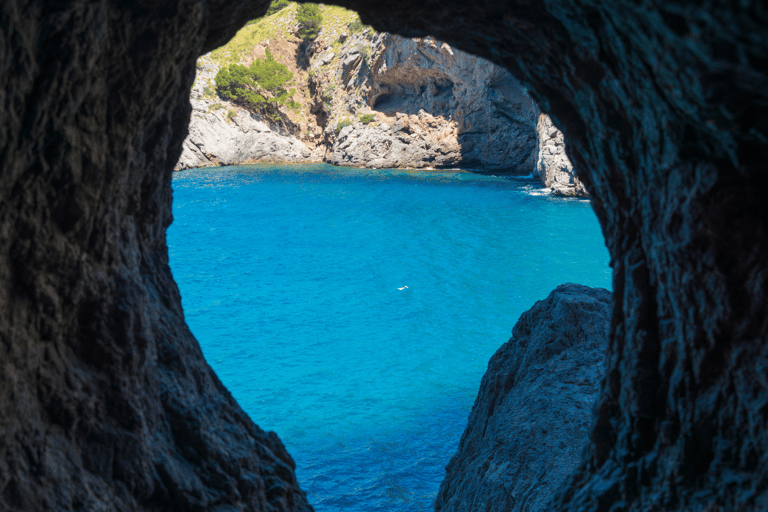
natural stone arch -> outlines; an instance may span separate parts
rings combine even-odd
[[[248,20],[264,12],[268,1],[174,0],[155,2],[9,0],[0,6],[0,165],[0,505],[20,509],[199,509],[299,510],[308,508],[281,442],[252,424],[208,367],[183,319],[178,291],[168,268],[165,230],[171,219],[170,171],[178,158],[190,111],[187,98],[197,56],[221,44]],[[590,445],[582,465],[558,499],[556,510],[585,510],[747,510],[765,508],[768,465],[766,355],[768,252],[763,203],[768,177],[761,159],[768,148],[767,97],[768,14],[758,1],[698,4],[677,0],[661,4],[625,0],[533,1],[337,0],[377,28],[409,36],[430,34],[511,69],[565,134],[570,157],[589,190],[611,254],[616,298],[607,376]]]

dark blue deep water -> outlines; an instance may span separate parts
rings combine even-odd
[[[240,404],[260,427],[277,432],[296,461],[298,479],[318,512],[430,511],[445,467],[457,447],[489,358],[507,339],[519,315],[564,281],[610,288],[609,259],[597,221],[588,201],[546,196],[532,179],[507,179],[454,172],[415,172],[342,169],[326,166],[259,166],[185,171],[174,175],[174,222],[168,232],[171,266],[181,291],[186,318],[207,359]]]

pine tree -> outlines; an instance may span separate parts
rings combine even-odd
[[[322,16],[319,5],[312,3],[306,3],[300,5],[297,10],[297,20],[299,23],[298,36],[303,39],[312,39],[316,38],[321,28]]]
[[[220,69],[215,78],[217,92],[222,99],[231,101],[256,112],[264,113],[277,120],[280,116],[279,108],[292,98],[295,89],[286,90],[286,85],[292,80],[293,75],[286,66],[277,62],[267,46],[265,57],[255,60],[249,68],[239,64],[234,64]]]

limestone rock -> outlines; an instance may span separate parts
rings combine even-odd
[[[252,114],[239,109],[236,115],[229,120],[221,111],[202,115],[193,114],[189,129],[189,134],[183,144],[181,158],[174,169],[178,170],[189,168],[261,162],[310,162],[311,150],[295,137],[270,130],[263,122],[257,120]]]
[[[458,450],[449,463],[435,503],[435,512],[536,512],[549,510],[547,503],[577,467],[588,439],[593,407],[599,392],[610,329],[612,298],[607,290],[568,283],[557,287],[545,300],[538,302],[520,317],[509,340],[491,358]]]
[[[541,114],[538,119],[537,129],[538,139],[538,158],[536,168],[536,174],[545,186],[551,188],[555,195],[575,197],[588,197],[589,195],[584,186],[575,174],[573,167],[565,152],[565,146],[563,134],[553,124],[550,118],[545,114]]]
[[[295,137],[281,128],[270,129],[266,119],[261,119],[254,114],[216,97],[210,90],[212,80],[218,70],[216,65],[203,58],[198,61],[199,70],[189,99],[193,109],[189,125],[189,133],[182,146],[182,153],[176,165],[175,170],[191,168],[264,162],[306,162],[314,160],[312,150]],[[206,95],[205,87],[210,89]]]
[[[420,121],[431,118],[422,114],[421,116],[410,116],[400,115],[391,127],[386,123],[364,125],[360,123],[356,123],[341,130],[326,158],[329,163],[348,166],[380,168],[417,168],[458,167],[462,161],[461,150],[455,139],[455,126],[452,131],[450,125],[445,126],[444,132],[429,131],[421,128],[425,123]]]
[[[529,174],[535,165],[537,108],[522,86],[509,73],[487,61],[473,56],[430,38],[404,38],[383,32],[370,40],[356,36],[340,49],[340,63],[335,80],[348,85],[337,93],[336,103],[345,105],[341,112],[331,112],[331,124],[348,116],[349,111],[375,112],[382,119],[410,117],[409,125],[418,125],[418,129],[408,132],[411,137],[395,137],[396,125],[391,133],[386,130],[375,131],[364,125],[353,125],[353,132],[333,141],[327,161],[339,165],[401,167],[459,167],[486,172],[518,174]],[[370,66],[360,57],[362,47],[369,56]],[[321,85],[330,79],[319,74],[314,78]]]
[[[536,122],[538,109],[519,82],[498,66],[429,38],[404,38],[386,33],[360,33],[339,38],[323,32],[306,50],[312,70],[310,76],[315,94],[313,112],[323,117],[328,128],[324,151],[307,147],[294,136],[307,133],[306,123],[300,122],[290,130],[252,130],[247,127],[249,114],[211,94],[217,65],[202,57],[191,96],[193,111],[187,138],[175,169],[265,161],[303,162],[323,153],[328,163],[360,167],[452,168],[459,167],[482,172],[529,174],[534,167],[536,155]],[[353,122],[351,130],[338,137],[334,128],[341,122],[358,119],[364,114],[376,114],[380,127]],[[337,52],[332,50],[334,39],[342,43]],[[565,187],[553,187],[556,193],[572,190]],[[315,144],[320,141],[311,133],[308,140]],[[229,116],[232,109],[239,113],[233,120]],[[392,125],[392,131],[380,128]]]

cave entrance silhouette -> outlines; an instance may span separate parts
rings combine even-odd
[[[306,498],[296,484],[290,457],[276,437],[260,430],[241,410],[208,367],[184,321],[179,295],[168,268],[165,230],[171,221],[171,177],[190,116],[188,97],[198,56],[228,40],[243,23],[266,12],[267,1],[118,2],[103,0],[8,0],[0,6],[3,94],[0,98],[0,392],[1,429],[0,500],[7,509],[233,510],[240,509],[307,510]],[[592,198],[612,260],[615,304],[607,373],[587,451],[580,467],[552,506],[552,510],[760,510],[768,503],[768,446],[766,409],[768,240],[764,205],[768,179],[763,157],[768,151],[766,66],[768,21],[762,1],[701,4],[680,0],[662,4],[624,0],[482,1],[347,0],[335,2],[360,13],[364,23],[405,36],[430,35],[503,66],[519,79],[569,141],[568,154]]]

